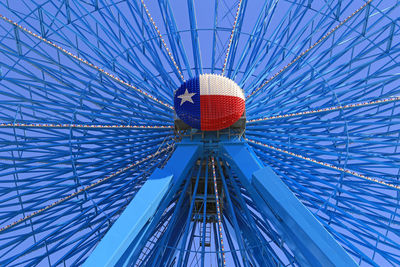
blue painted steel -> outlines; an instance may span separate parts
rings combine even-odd
[[[195,160],[199,157],[200,149],[199,145],[193,144],[179,144],[167,164],[163,169],[157,169],[144,184],[115,223],[113,225],[85,262],[84,266],[109,266],[124,265],[130,261],[130,257],[131,251],[136,251],[136,246],[140,245],[145,226],[154,215],[159,208],[162,209],[161,203],[164,198],[168,198],[165,201],[169,202],[168,197],[171,197],[188,173]]]
[[[189,64],[188,57],[183,44],[181,34],[178,29],[176,23],[174,16],[174,13],[168,0],[160,0],[159,2],[160,10],[163,16],[165,26],[168,34],[168,38],[171,45],[171,49],[175,59],[176,59],[179,66],[179,54],[182,56],[185,67],[188,74],[190,78],[193,77],[191,68]]]
[[[190,31],[191,35],[192,47],[194,62],[196,76],[198,76],[203,73],[200,45],[199,41],[196,16],[194,0],[187,0],[188,11],[190,24]]]
[[[233,222],[233,224],[236,236],[236,239],[238,243],[239,248],[241,251],[245,251],[245,245],[242,237],[240,234],[240,230],[238,222],[236,216],[235,209],[230,197],[229,190],[226,183],[223,173],[221,169],[221,165],[219,164],[218,163],[218,168],[222,183],[226,193],[226,201],[228,205],[228,209],[231,219]],[[246,254],[244,253],[242,254],[243,258],[244,266],[249,266],[249,262]]]
[[[237,53],[237,49],[240,37],[242,31],[241,30],[245,16],[245,13],[247,5],[247,0],[242,0],[241,6],[239,12],[238,17],[233,35],[232,41],[229,54],[226,68],[227,70],[227,77],[231,78],[231,74],[233,69],[234,64]]]
[[[85,262],[83,266],[89,267],[92,266],[114,266],[118,263],[132,243],[141,232],[143,228],[148,221],[155,213],[161,201],[165,196],[169,189],[171,180],[174,176],[168,172],[161,170],[156,170],[144,184],[118,219],[109,230]]]
[[[309,211],[293,194],[275,173],[269,167],[265,167],[253,173],[252,184],[256,190],[281,223],[282,230],[293,240],[297,249],[300,250],[310,266],[358,266],[354,261],[328,232],[323,227],[321,224]]]
[[[208,194],[207,196],[209,172],[208,163],[208,159],[206,162],[205,174],[204,179],[205,180],[204,185],[203,205],[202,212],[202,217],[200,217],[202,221],[202,225],[199,227],[202,227],[202,231],[201,242],[201,267],[205,267],[205,250],[206,234],[207,206],[207,202]]]
[[[253,172],[256,170],[262,169],[264,166],[262,162],[258,158],[251,147],[245,143],[240,141],[234,142],[223,142],[219,144],[220,148],[220,152],[222,157],[231,162],[235,162],[236,164],[240,164],[236,170],[241,177],[245,177],[248,181],[246,182],[250,183]]]
[[[197,174],[192,197],[190,204],[189,212],[186,220],[184,233],[183,240],[187,240],[187,239],[189,235],[189,231],[190,223],[192,216],[193,209],[195,202],[197,190],[199,184],[199,180],[201,172],[201,168],[198,168]],[[185,248],[186,242],[182,242],[180,248],[178,260],[178,266],[182,266],[182,262]],[[200,165],[202,164],[203,160],[200,160]]]
[[[284,263],[280,260],[278,255],[276,255],[275,251],[271,248],[269,242],[265,239],[258,226],[257,223],[261,224],[255,220],[251,214],[251,212],[245,207],[247,206],[246,202],[240,193],[240,188],[234,180],[232,176],[232,171],[229,174],[229,179],[233,188],[232,193],[238,196],[236,208],[238,208],[244,211],[243,213],[238,213],[239,218],[242,218],[246,225],[245,227],[251,227],[251,229],[247,231],[248,235],[245,236],[255,235],[258,244],[261,244],[261,251],[256,251],[257,255],[262,257],[261,261],[263,265],[268,265],[274,262],[278,263],[283,265]],[[225,188],[226,181],[227,179],[221,175],[222,181]],[[255,246],[255,250],[259,247]]]
[[[160,248],[156,252],[152,254],[148,261],[152,263],[152,266],[159,266],[163,264],[161,263],[169,262],[171,255],[174,255],[175,251],[171,247],[177,242],[176,239],[178,239],[183,230],[182,226],[184,222],[186,215],[189,211],[188,209],[189,207],[188,199],[186,194],[180,194],[176,207],[172,215],[171,221],[167,222],[175,227],[168,227],[161,238],[158,240],[158,244],[154,244]],[[189,178],[184,181],[184,186],[182,190],[186,192],[191,181]],[[192,175],[190,173],[189,177]]]
[[[166,165],[177,143],[191,143],[182,137],[185,133],[199,142],[202,132],[174,133],[173,128],[151,128],[155,126],[173,126],[173,92],[182,83],[177,66],[186,80],[203,72],[221,73],[238,1],[196,1],[144,0],[154,21],[150,20],[141,1],[113,0],[74,1],[23,0],[0,2],[1,15],[0,26],[0,265],[37,266],[81,266],[156,169]],[[360,265],[383,266],[400,266],[400,195],[398,189],[302,159],[307,157],[395,185],[400,185],[399,101],[381,101],[369,106],[356,104],[400,96],[399,60],[400,56],[400,2],[374,0],[312,49],[307,49],[362,5],[367,0],[339,1],[244,1],[238,17],[225,72],[248,94],[259,88],[258,92],[246,100],[246,137],[259,143],[248,143],[251,149],[243,148],[243,164],[254,169],[267,164],[301,202]],[[222,200],[222,231],[227,263],[244,267],[243,257],[254,265],[298,266],[306,260],[286,246],[287,237],[273,225],[278,225],[271,210],[256,204],[265,202],[249,180],[238,178],[253,174],[246,170],[235,170],[227,153],[218,153],[218,137],[204,134],[205,149],[199,154],[203,164],[209,163],[210,154],[220,159],[221,173],[217,178],[224,196]],[[185,170],[194,175],[185,193],[182,183],[173,181],[173,188],[161,203],[150,223],[146,224],[129,249],[127,265],[147,264],[158,255],[170,265],[188,266],[200,263],[201,222],[192,219],[202,217],[201,200],[205,170],[196,163]],[[205,262],[218,263],[221,246],[212,243],[204,255]],[[58,127],[50,124],[105,125],[101,128]],[[23,127],[28,123],[49,124],[45,127]],[[168,52],[154,27],[154,22],[163,36]],[[289,67],[284,66],[300,55],[304,56]],[[345,105],[354,105],[345,109],[329,109]],[[242,251],[236,238],[244,239]],[[180,208],[174,209],[179,199],[183,199]],[[92,66],[80,61],[79,57],[90,62]],[[124,125],[143,127],[125,129]]]
[[[223,154],[229,158],[228,160],[239,174],[239,178],[252,197],[257,199],[256,205],[263,211],[268,208],[270,210],[262,215],[270,217],[272,213],[274,218],[271,218],[275,227],[281,231],[283,238],[288,244],[304,265],[315,266],[358,266],[354,261],[320,223],[294,195],[274,172],[268,167],[264,167],[255,156],[249,147],[244,143],[237,142],[233,144],[226,143],[222,145]]]
[[[168,163],[163,169],[175,174],[175,176],[172,187],[169,190],[168,194],[152,220],[151,221],[148,228],[138,240],[135,240],[130,249],[132,252],[126,258],[125,264],[128,265],[138,261],[141,263],[149,258],[153,257],[152,262],[153,264],[157,262],[155,259],[159,260],[159,255],[164,254],[160,252],[165,250],[165,246],[156,245],[151,254],[145,255],[142,253],[148,239],[153,235],[157,225],[160,221],[164,211],[169,205],[171,200],[188,174],[190,170],[202,151],[200,146],[194,142],[188,142],[188,140],[184,140],[180,145],[179,143],[178,148],[168,162]],[[182,220],[183,216],[179,213],[176,215]],[[140,260],[139,256],[145,257]],[[171,240],[162,239],[168,242]],[[178,228],[182,230],[182,227]]]

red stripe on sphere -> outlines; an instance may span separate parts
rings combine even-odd
[[[220,130],[226,128],[230,126],[238,120],[242,115],[245,109],[245,102],[242,98],[234,96],[218,95],[201,95],[200,98],[201,120],[201,130],[211,131]]]

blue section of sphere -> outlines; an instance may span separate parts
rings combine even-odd
[[[200,101],[200,81],[198,77],[189,80],[185,82],[175,91],[174,96],[174,106],[177,116],[187,124],[193,128],[201,129]],[[187,89],[189,93],[196,93],[192,97],[193,103],[186,101],[181,106],[182,99],[177,97],[184,94]]]

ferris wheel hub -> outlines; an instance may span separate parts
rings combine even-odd
[[[193,128],[205,131],[218,131],[229,127],[239,120],[245,112],[245,99],[243,91],[233,80],[223,76],[215,74],[202,74],[185,82],[174,92],[174,106],[176,114],[183,122]]]

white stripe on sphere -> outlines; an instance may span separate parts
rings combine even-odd
[[[240,98],[245,99],[243,91],[234,81],[230,79],[220,75],[214,74],[201,74],[199,78],[200,88],[200,95],[218,95],[235,96]]]

